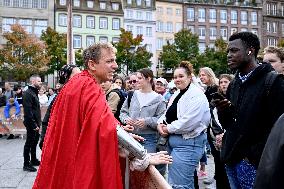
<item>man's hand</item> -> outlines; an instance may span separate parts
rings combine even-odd
[[[127,126],[122,126],[124,130],[128,132],[132,132],[134,129],[134,127],[130,125],[125,125]]]
[[[224,135],[224,133],[221,134],[217,135],[216,136],[216,147],[219,149],[221,149],[222,145],[222,139]]]
[[[223,100],[217,99],[213,100],[212,99],[211,104],[215,107],[216,107],[218,111],[222,111],[231,106],[231,102],[226,99]]]
[[[135,124],[135,120],[134,120],[130,118],[127,120],[126,119],[126,124],[132,126],[136,125]]]
[[[35,131],[39,131],[39,127],[37,127],[33,130]]]
[[[167,125],[163,124],[158,124],[157,129],[160,134],[164,137],[167,136],[169,132],[168,133]]]
[[[149,164],[153,165],[166,164],[172,164],[173,161],[172,156],[168,155],[168,152],[166,151],[161,151],[154,154],[151,154],[150,159],[150,160]]]
[[[139,119],[135,121],[135,126],[137,126],[139,128],[143,128],[145,125],[145,120],[143,119]]]
[[[129,133],[133,138],[140,142],[144,141],[145,139],[142,137],[138,135],[131,133]]]

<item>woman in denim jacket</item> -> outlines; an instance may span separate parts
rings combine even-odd
[[[169,182],[173,189],[183,188],[184,189],[194,189],[194,172],[204,151],[206,139],[206,135],[204,132],[209,124],[211,116],[210,115],[209,104],[205,95],[202,90],[192,83],[191,75],[192,73],[190,62],[184,61],[180,63],[179,67],[174,70],[174,83],[179,90],[174,93],[169,103],[167,111],[158,121],[158,131],[163,136],[169,136],[169,152],[173,158],[173,164],[169,166],[169,172],[168,176]]]
[[[133,95],[131,98],[130,104],[128,99],[125,100],[120,113],[120,119],[122,123],[128,125],[132,128],[132,132],[141,136],[146,139],[143,144],[148,153],[152,153],[156,152],[157,134],[157,120],[163,115],[166,110],[166,103],[164,99],[160,94],[156,93],[153,89],[154,85],[153,77],[153,73],[149,68],[145,68],[140,70],[137,74],[138,80],[138,85],[139,90],[134,91]]]

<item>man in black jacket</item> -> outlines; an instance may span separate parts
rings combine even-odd
[[[227,99],[214,101],[218,110],[218,116],[221,124],[226,131],[223,138],[221,152],[221,159],[225,162],[227,175],[232,189],[239,188],[252,188],[256,176],[256,172],[262,152],[268,136],[273,125],[278,118],[284,111],[284,81],[282,77],[277,77],[269,89],[265,86],[267,76],[273,69],[270,64],[259,64],[256,58],[260,47],[260,43],[257,36],[249,32],[234,33],[229,39],[228,50],[228,66],[233,70],[237,71],[235,78],[229,85],[227,93]]]
[[[24,164],[23,169],[24,171],[35,172],[37,169],[32,166],[38,166],[40,165],[40,161],[36,158],[36,149],[39,138],[39,130],[41,123],[41,116],[40,105],[38,97],[38,92],[41,86],[41,80],[40,76],[36,75],[34,75],[30,77],[30,81],[31,85],[27,87],[29,88],[24,92],[23,98],[24,118],[24,124],[26,128],[27,132],[27,136],[25,145],[24,146]]]

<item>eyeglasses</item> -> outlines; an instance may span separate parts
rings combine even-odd
[[[131,80],[130,79],[129,84],[133,84],[132,83],[134,84],[138,81],[134,80]]]

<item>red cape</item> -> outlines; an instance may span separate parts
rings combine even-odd
[[[122,183],[120,169],[118,150],[118,143],[116,131],[116,125],[118,122],[114,117],[106,101],[106,98],[100,86],[86,70],[70,79],[61,91],[54,104],[43,148],[41,163],[36,180],[32,189],[60,189],[64,188],[73,189],[85,189],[89,188],[96,189],[122,189]]]

